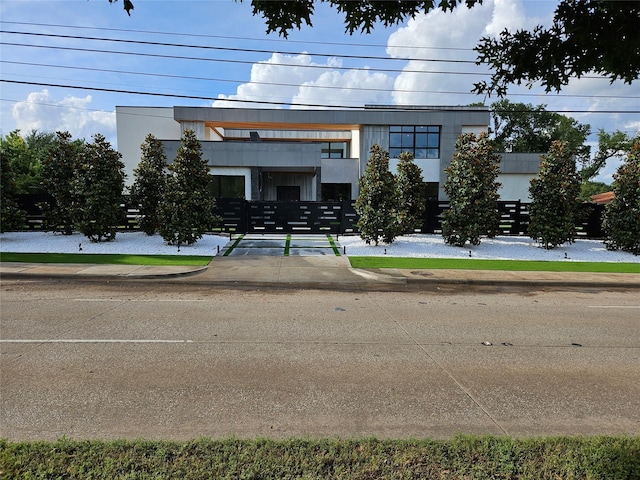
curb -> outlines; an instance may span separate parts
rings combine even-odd
[[[181,272],[173,272],[156,274],[150,273],[152,274],[144,273],[138,274],[134,272],[125,274],[119,274],[114,277],[120,278],[141,279],[155,279],[170,278],[183,277],[194,276],[204,272],[208,269],[208,266],[204,266],[195,269]]]

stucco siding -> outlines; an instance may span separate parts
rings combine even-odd
[[[116,106],[117,135],[117,149],[122,155],[122,160],[125,165],[126,185],[130,186],[134,183],[133,171],[139,164],[141,157],[140,147],[148,134],[152,134],[157,138],[161,139],[166,138],[179,139],[181,135],[180,125],[173,118],[173,107],[132,107]],[[167,156],[171,162],[174,157]]]

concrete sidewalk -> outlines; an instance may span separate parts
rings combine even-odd
[[[377,285],[393,286],[439,284],[553,287],[640,288],[640,274],[561,272],[537,272],[476,270],[408,269],[352,269],[347,256],[324,255],[320,256],[250,256],[216,256],[206,267],[69,264],[48,264],[5,262],[0,263],[0,276],[4,279],[63,278],[146,280],[157,279],[172,279],[196,284],[241,285],[332,285],[336,286]]]

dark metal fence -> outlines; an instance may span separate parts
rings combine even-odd
[[[331,202],[268,202],[248,201],[241,199],[219,199],[214,212],[223,219],[218,229],[227,233],[322,233],[345,234],[358,232],[357,225],[358,216],[355,210],[355,201]],[[498,208],[501,215],[499,231],[501,235],[526,235],[529,222],[529,204],[519,201],[503,202],[498,202]],[[578,235],[590,238],[602,238],[604,234],[602,227],[602,220],[604,205],[587,204],[580,205],[576,221]],[[49,195],[42,195],[19,195],[18,202],[21,208],[27,212],[24,230],[42,229],[44,218],[39,204],[53,201]],[[440,233],[444,211],[450,206],[447,201],[427,200],[422,227],[417,233]],[[124,222],[118,228],[131,230],[138,228],[139,211],[137,206],[131,204],[128,197],[124,195],[122,205]]]

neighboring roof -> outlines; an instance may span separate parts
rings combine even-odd
[[[613,191],[609,191],[609,192],[602,193],[590,196],[590,200],[594,203],[599,204],[607,204],[611,202],[615,196]]]

